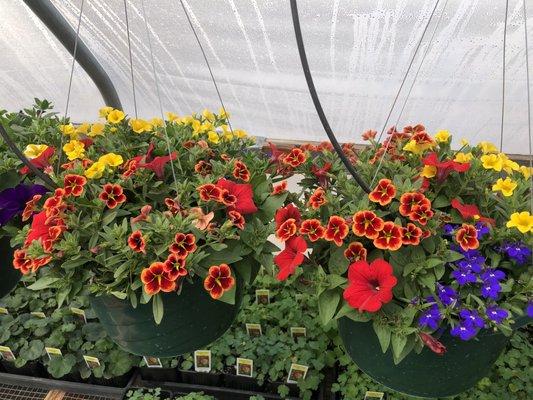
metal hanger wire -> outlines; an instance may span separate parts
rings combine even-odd
[[[124,0],[125,21],[126,25],[127,38],[129,57],[130,67],[131,81],[133,97],[133,101],[135,117],[137,120],[138,116],[138,112],[136,96],[135,82],[133,62],[132,49],[131,43],[130,32],[128,13],[127,0]]]

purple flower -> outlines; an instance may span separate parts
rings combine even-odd
[[[533,301],[529,301],[526,310],[526,314],[527,312],[528,317],[533,318]]]
[[[532,250],[526,245],[521,242],[516,242],[514,243],[506,243],[501,247],[501,251],[505,252],[510,259],[514,260],[517,264],[522,265],[526,264],[530,259],[532,254]]]
[[[467,325],[471,325],[477,328],[481,328],[485,326],[484,320],[480,317],[478,312],[476,310],[472,310],[462,309],[459,314],[462,319],[464,324]]]
[[[10,220],[23,211],[28,201],[32,199],[35,194],[43,194],[48,191],[43,185],[30,185],[20,184],[15,187],[6,189],[0,192],[0,226],[7,224]]]
[[[451,273],[452,276],[457,282],[460,286],[463,286],[469,283],[474,283],[478,280],[477,279],[476,275],[472,272],[472,269],[468,268],[461,268],[460,266],[460,268],[456,270]]]
[[[477,330],[473,325],[464,323],[462,320],[460,323],[452,328],[450,332],[452,336],[459,337],[461,340],[466,341],[472,338],[477,334]]]
[[[480,273],[482,269],[482,264],[479,263],[470,259],[465,259],[457,262],[457,265],[462,269],[474,272],[475,273]]]
[[[441,320],[441,315],[438,307],[439,306],[435,305],[423,312],[419,319],[418,323],[420,327],[428,327],[433,330],[437,329],[439,324]]]
[[[455,290],[451,287],[442,285],[439,283],[437,283],[437,294],[441,302],[446,306],[454,305],[457,301],[457,294]]]
[[[508,317],[509,314],[507,310],[500,308],[495,305],[490,305],[492,306],[487,307],[486,312],[487,317],[494,322],[498,324],[499,324]]]
[[[444,236],[453,236],[454,232],[457,227],[456,225],[449,224],[445,224],[443,228],[444,232]]]
[[[483,284],[481,288],[481,293],[482,297],[486,298],[497,299],[499,294],[501,291],[501,287],[498,281],[496,280],[488,280],[483,282]]]
[[[486,269],[481,275],[481,279],[485,282],[493,281],[498,282],[504,279],[505,279],[506,276],[504,272],[500,270],[494,269]]]
[[[488,226],[483,223],[478,222],[475,225],[477,232],[477,238],[478,240],[483,238],[483,236],[484,236],[490,232]]]

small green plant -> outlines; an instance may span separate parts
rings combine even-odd
[[[161,400],[161,388],[155,388],[153,389],[141,389],[129,390],[126,394],[126,399],[131,400]]]
[[[213,396],[207,395],[206,395],[202,392],[198,392],[196,393],[190,393],[186,395],[174,398],[176,399],[174,400],[216,400]]]

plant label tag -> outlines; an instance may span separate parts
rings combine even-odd
[[[8,308],[0,307],[0,315],[8,315],[9,313],[7,309]]]
[[[87,319],[84,310],[77,308],[70,308],[71,313],[78,317],[80,321],[84,324],[87,324]]]
[[[260,324],[258,324],[246,323],[246,330],[249,336],[252,337],[257,337],[262,336],[262,328]]]
[[[63,356],[61,351],[59,348],[45,347],[45,350],[50,360],[55,356],[56,357],[61,357]]]
[[[384,397],[384,392],[371,391],[367,391],[365,394],[364,400],[371,400],[375,399],[382,400]]]
[[[87,356],[88,355],[83,355],[83,358],[86,364],[89,369],[93,369],[97,368],[101,366],[99,359],[97,357]]]
[[[266,305],[270,304],[270,291],[267,289],[258,289],[255,291],[256,297],[256,303],[259,304]]]
[[[211,370],[211,351],[209,350],[196,350],[194,353],[194,368],[196,372],[210,372]]]
[[[241,358],[237,358],[236,373],[237,376],[253,377],[253,360],[251,359]]]
[[[43,312],[31,312],[30,315],[34,316],[34,317],[43,319],[47,317],[46,316]]]
[[[0,346],[0,354],[1,356],[5,361],[12,362],[16,360],[16,358],[12,351],[9,347],[5,346]]]
[[[298,337],[306,337],[306,328],[304,327],[291,327],[290,330],[291,335],[294,341],[295,340],[296,341]]]
[[[303,365],[292,363],[290,369],[289,374],[287,379],[287,383],[295,384],[299,381],[305,379],[309,367],[305,365]]]
[[[162,364],[160,359],[156,357],[144,356],[143,357],[144,361],[147,367],[150,368],[163,368]]]

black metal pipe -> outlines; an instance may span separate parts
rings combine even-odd
[[[24,0],[24,2],[55,36],[68,51],[73,55],[75,46],[76,36],[76,32],[62,15],[49,0]],[[87,73],[94,82],[103,98],[106,105],[119,109],[123,109],[117,92],[111,80],[106,72],[96,58],[80,38],[78,38],[76,54],[75,59]]]
[[[308,88],[317,112],[326,133],[335,150],[347,169],[359,185],[366,193],[370,193],[370,188],[357,172],[342,150],[331,128],[323,110],[315,88],[311,72],[308,63],[305,51],[300,25],[296,0],[291,0],[291,10],[294,29],[300,57],[304,74],[307,82]]]

